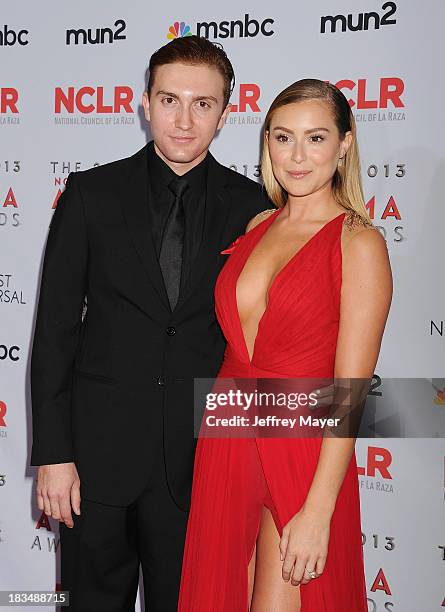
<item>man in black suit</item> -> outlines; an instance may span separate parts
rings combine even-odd
[[[174,40],[156,52],[150,60],[150,78],[143,102],[154,140],[131,157],[82,172],[71,173],[52,218],[46,246],[31,363],[31,383],[33,414],[33,441],[31,465],[38,465],[37,503],[46,514],[60,520],[62,588],[70,591],[71,611],[133,612],[141,563],[143,572],[146,610],[168,612],[176,610],[196,443],[193,432],[193,378],[217,375],[226,345],[214,314],[214,282],[227,256],[219,253],[244,231],[249,219],[270,206],[258,184],[220,165],[207,150],[230,110],[229,99],[233,81],[233,69],[223,50],[204,39],[193,36]]]

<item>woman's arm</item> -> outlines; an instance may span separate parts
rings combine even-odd
[[[342,244],[343,260],[339,331],[337,344],[334,375],[335,379],[370,379],[374,373],[392,295],[392,279],[386,243],[381,234],[375,229],[361,228],[347,237]],[[318,576],[322,574],[326,562],[331,518],[335,508],[336,501],[354,450],[355,439],[348,437],[331,437],[324,435],[313,481],[303,506],[284,527],[280,543],[280,551],[283,562],[282,575],[285,582],[291,579],[292,585],[305,584],[309,581],[304,570],[315,570]]]
[[[386,242],[378,230],[371,228],[362,228],[346,238],[343,248],[342,282],[339,329],[337,344],[334,375],[335,379],[371,379],[376,365],[392,296],[392,278]],[[329,516],[333,513],[337,497],[351,458],[355,444],[355,438],[324,437],[322,444],[317,467],[310,490],[305,501],[305,507],[317,513],[325,513]]]

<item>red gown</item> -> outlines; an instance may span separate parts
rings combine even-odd
[[[259,527],[262,504],[269,508],[280,536],[285,525],[303,505],[316,468],[322,438],[199,438],[196,451],[191,505],[184,554],[178,612],[246,612],[248,608],[248,564],[253,552]],[[333,377],[339,319],[341,276],[341,232],[346,212],[342,213],[323,226],[290,260],[276,276],[269,291],[268,305],[259,323],[252,359],[250,360],[241,325],[236,300],[236,283],[244,265],[253,249],[282,209],[278,209],[236,242],[217,280],[215,291],[217,317],[227,340],[227,347],[218,378],[248,378]],[[300,586],[301,612],[367,612],[356,457],[354,451],[338,496],[331,520],[327,560],[322,575]]]

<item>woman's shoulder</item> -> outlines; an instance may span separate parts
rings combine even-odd
[[[356,252],[365,251],[374,251],[378,249],[386,248],[386,240],[377,227],[374,226],[371,221],[365,218],[357,212],[352,210],[348,210],[343,223],[342,242],[343,252],[347,248]]]
[[[276,212],[277,208],[272,208],[274,209],[265,209],[267,210],[262,211],[253,217],[248,223],[246,227],[246,232],[250,231],[252,229],[267,218],[273,213]]]

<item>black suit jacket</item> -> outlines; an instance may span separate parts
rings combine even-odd
[[[259,184],[221,165],[209,154],[208,185],[203,237],[199,253],[175,309],[171,312],[152,238],[148,211],[148,168],[146,146],[131,157],[81,172],[71,173],[53,214],[46,245],[31,361],[31,389],[33,416],[33,439],[31,466],[74,461],[79,472],[82,498],[118,505],[131,503],[144,488],[164,437],[166,472],[171,493],[177,504],[186,510],[189,506],[195,445],[193,429],[193,377],[215,377],[221,364],[225,342],[214,312],[214,287],[217,276],[227,256],[219,253],[243,232],[249,219],[271,205]],[[82,316],[85,295],[87,299],[86,315]]]

